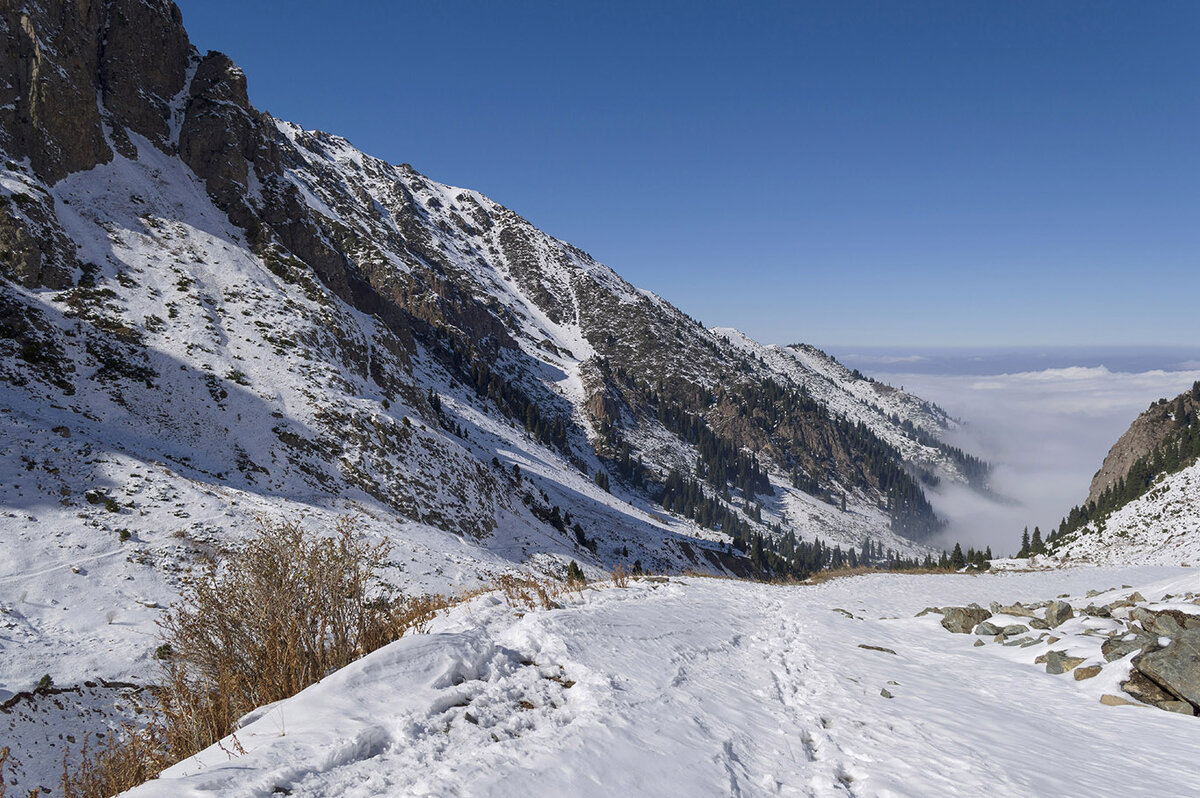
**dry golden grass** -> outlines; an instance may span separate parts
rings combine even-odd
[[[103,798],[153,778],[166,767],[230,735],[242,715],[259,706],[287,698],[338,669],[411,631],[424,631],[434,616],[453,602],[439,597],[398,597],[379,579],[379,571],[388,552],[387,544],[370,545],[357,536],[353,519],[340,519],[332,539],[304,532],[298,525],[262,523],[258,534],[236,556],[212,563],[186,582],[180,600],[160,622],[162,639],[170,652],[153,722],[143,729],[111,734],[104,748],[91,753],[85,739],[82,765],[71,771],[65,766],[61,785],[64,798]]]
[[[493,587],[485,591],[496,590],[503,596],[509,605],[514,608],[532,610],[537,608],[550,609],[560,607],[555,597],[572,590],[582,590],[581,584],[527,574],[518,575],[512,574],[505,574],[496,578]]]
[[[124,734],[109,733],[105,746],[94,751],[89,748],[90,736],[83,739],[80,765],[73,772],[68,770],[65,757],[61,789],[62,798],[88,798],[92,796],[112,796],[152,778],[172,763],[166,751],[162,748],[158,735],[147,730],[135,730],[125,727]]]
[[[624,588],[628,586],[629,579],[629,575],[625,568],[622,564],[617,564],[612,570],[610,576],[614,586],[620,588]]]

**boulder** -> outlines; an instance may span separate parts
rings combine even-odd
[[[1111,609],[1105,605],[1098,606],[1090,603],[1084,610],[1085,615],[1103,618],[1111,618],[1112,614]]]
[[[975,629],[975,634],[983,636],[994,636],[1000,634],[1000,629],[989,621],[985,621],[977,625]]]
[[[1045,621],[1045,620],[1034,617],[1029,619],[1028,623],[1032,628],[1044,630],[1050,628],[1050,624]]]
[[[1159,708],[1172,712],[1193,716],[1196,714],[1196,709],[1189,703],[1185,701],[1166,701],[1159,704]]]
[[[1160,610],[1152,610],[1142,607],[1137,607],[1132,610],[1130,615],[1131,619],[1141,622],[1142,626],[1153,635],[1169,637],[1174,637],[1183,631],[1191,629],[1200,629],[1200,616],[1188,614],[1177,610],[1166,609]]]
[[[943,615],[942,626],[953,633],[969,634],[979,624],[990,618],[992,614],[989,610],[977,607],[948,607],[943,609]]]
[[[1017,617],[1033,618],[1033,610],[1023,605],[1018,602],[1011,605],[1001,606],[997,614],[1004,614]]]
[[[1050,628],[1055,628],[1074,616],[1074,611],[1071,605],[1063,601],[1052,601],[1047,606],[1045,612],[1045,620]]]
[[[1101,651],[1106,661],[1111,662],[1139,650],[1146,654],[1159,649],[1157,638],[1141,633],[1136,632],[1119,637],[1113,637],[1101,644]]]
[[[1171,694],[1170,699],[1177,698],[1189,702],[1192,706],[1200,707],[1200,630],[1187,630],[1180,634],[1165,648],[1145,654],[1133,662],[1137,671]]]
[[[1098,675],[1102,669],[1100,665],[1090,665],[1092,666],[1077,667],[1073,673],[1075,680],[1080,681],[1092,678]]]
[[[1133,705],[1133,702],[1121,697],[1109,694],[1105,694],[1100,697],[1100,702],[1105,705],[1112,706]]]
[[[1136,669],[1131,671],[1129,680],[1121,684],[1122,689],[1132,697],[1144,703],[1155,705],[1165,702],[1177,700],[1176,696],[1171,695],[1140,671]]]
[[[1064,652],[1060,651],[1051,651],[1046,654],[1046,672],[1052,674],[1060,674],[1068,672],[1083,662],[1085,658],[1069,656]]]
[[[1005,638],[1012,637],[1025,633],[1029,631],[1029,627],[1022,624],[1012,624],[1004,627],[1000,632]]]

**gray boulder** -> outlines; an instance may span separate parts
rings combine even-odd
[[[977,625],[975,629],[975,634],[983,636],[994,636],[1001,633],[1000,628],[996,626],[989,621],[985,621]]]
[[[1157,638],[1143,633],[1133,633],[1118,637],[1111,638],[1101,644],[1101,650],[1106,661],[1111,662],[1139,650],[1146,654],[1159,649]]]
[[[1045,620],[1051,628],[1055,628],[1074,616],[1074,611],[1071,605],[1066,602],[1056,600],[1049,603],[1046,608],[1045,613]]]
[[[1192,615],[1176,610],[1152,610],[1141,607],[1136,607],[1131,612],[1130,616],[1132,620],[1139,621],[1145,629],[1153,635],[1169,637],[1174,637],[1183,631],[1191,629],[1200,629],[1200,616]]]
[[[1200,630],[1187,630],[1178,635],[1167,647],[1144,655],[1134,662],[1135,668],[1174,697],[1186,701],[1195,707],[1200,707]]]
[[[989,610],[978,607],[947,607],[942,609],[944,614],[941,626],[954,633],[968,634],[979,624],[990,618],[992,614]]]
[[[1000,632],[1006,638],[1026,633],[1030,630],[1028,626],[1021,624],[1012,624],[1004,627]]]
[[[1122,689],[1132,697],[1147,704],[1157,706],[1165,702],[1177,700],[1177,698],[1164,690],[1156,683],[1137,669],[1131,671],[1129,680],[1121,684]]]

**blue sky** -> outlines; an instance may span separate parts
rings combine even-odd
[[[823,346],[1145,345],[1200,342],[1200,8],[1195,2],[694,2],[309,2],[305,0],[177,0],[196,46],[228,52],[247,72],[252,101],[279,117],[340,134],[371,155],[412,165],[436,180],[479,189],[711,325],[736,326],[767,342],[807,341]]]

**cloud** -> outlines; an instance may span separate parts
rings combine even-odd
[[[998,498],[992,501],[960,487],[945,484],[930,496],[936,510],[951,522],[946,536],[949,546],[956,540],[976,547],[991,546],[995,554],[1015,552],[1023,526],[1039,525],[1044,531],[1057,524],[1070,508],[1085,501],[1092,476],[1100,466],[1107,451],[1137,415],[1159,398],[1174,397],[1200,379],[1200,368],[1182,371],[1115,372],[1103,366],[1058,368],[990,376],[929,374],[879,374],[875,376],[939,404],[964,423],[950,434],[951,442],[993,463],[992,487]]]
[[[891,365],[912,364],[925,362],[930,359],[921,355],[874,355],[850,354],[843,359],[862,365]]]

